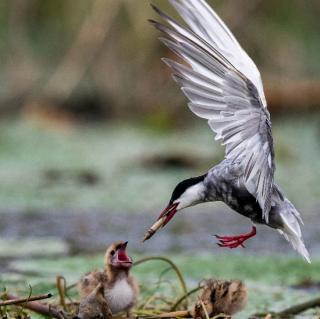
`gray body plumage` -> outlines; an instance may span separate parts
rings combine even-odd
[[[284,195],[279,187],[273,183],[271,198],[271,205],[268,222],[263,217],[262,209],[254,196],[247,190],[245,180],[242,160],[241,158],[235,161],[226,159],[209,170],[203,181],[205,186],[202,195],[203,201],[221,201],[240,214],[250,219],[255,223],[264,224],[278,230],[306,260],[310,262],[310,258],[307,250],[303,242],[299,223],[303,224],[302,220],[299,213],[294,206]]]
[[[204,201],[221,201],[227,204],[231,208],[237,212],[249,218],[254,222],[263,223],[262,212],[259,204],[253,196],[253,195],[249,193],[245,186],[240,160],[234,163],[230,160],[225,160],[209,170],[203,182],[205,185],[205,191],[203,194]]]
[[[155,7],[156,11],[168,25],[164,25],[155,21],[151,21],[157,29],[164,33],[168,37],[160,39],[166,46],[187,63],[185,65],[169,59],[162,59],[173,70],[173,77],[189,101],[188,105],[191,111],[198,116],[207,120],[210,127],[216,135],[215,139],[221,140],[226,149],[225,158],[222,162],[209,170],[204,179],[202,187],[194,188],[195,193],[201,190],[201,198],[188,206],[204,201],[222,201],[239,213],[249,218],[254,222],[265,224],[276,229],[283,234],[306,260],[310,261],[308,253],[304,245],[299,224],[302,222],[298,212],[288,199],[283,195],[280,189],[274,182],[274,173],[275,169],[273,144],[270,115],[268,111],[260,74],[255,64],[239,44],[231,32],[223,22],[204,0],[169,0],[187,25],[183,26]]]
[[[225,160],[208,171],[207,175],[203,182],[204,182],[206,190],[203,195],[204,201],[221,201],[240,214],[251,219],[254,223],[265,224],[274,228],[283,228],[283,222],[278,213],[287,205],[287,200],[283,195],[281,191],[277,185],[273,184],[273,192],[271,196],[271,208],[269,214],[268,224],[263,217],[262,210],[256,199],[246,188],[243,170],[243,166],[241,163],[241,159],[234,162],[231,160]]]

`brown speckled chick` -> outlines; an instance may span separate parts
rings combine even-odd
[[[112,319],[112,313],[110,309],[107,304],[107,302],[104,296],[104,289],[102,283],[99,283],[94,290],[87,295],[82,298],[79,307],[78,314],[72,319]]]
[[[132,263],[132,259],[126,253],[127,242],[121,241],[114,243],[107,249],[104,260],[104,271],[93,271],[83,277],[78,286],[81,299],[85,298],[89,294],[101,283],[104,290],[104,297],[113,315],[121,312],[126,312],[127,316],[130,317],[132,308],[134,307],[137,301],[139,291],[137,283],[133,277],[129,273]]]
[[[229,280],[231,281],[210,279],[203,282],[204,286],[203,290],[193,310],[193,318],[204,318],[206,317],[202,306],[200,300],[202,301],[206,309],[209,316],[210,317],[216,316],[222,313],[223,314],[231,316],[240,311],[243,310],[247,303],[247,291],[245,285],[241,281],[237,280]]]
[[[163,318],[171,318],[178,317],[183,318],[206,319],[207,317],[206,312],[209,318],[222,318],[229,317],[242,310],[243,310],[247,303],[247,291],[245,286],[241,281],[235,280],[225,281],[227,280],[220,280],[210,279],[203,281],[202,286],[204,287],[198,297],[198,300],[191,310],[184,310],[166,313],[162,314],[156,317]]]

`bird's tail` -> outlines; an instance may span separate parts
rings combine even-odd
[[[308,263],[311,263],[311,261],[309,253],[305,246],[302,235],[300,227],[300,223],[303,223],[300,216],[298,212],[292,204],[287,200],[285,200],[286,204],[286,209],[282,210],[280,213],[283,223],[283,227],[277,230],[286,238],[286,240],[290,242],[294,249],[300,254],[301,254]]]

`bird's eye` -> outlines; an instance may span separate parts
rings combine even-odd
[[[111,254],[112,257],[115,253],[115,251],[113,249],[110,254]]]

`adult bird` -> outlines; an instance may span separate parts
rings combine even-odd
[[[150,20],[153,25],[167,36],[159,39],[187,64],[182,64],[163,57],[164,62],[172,69],[174,80],[178,83],[189,101],[188,106],[196,115],[207,120],[210,127],[225,147],[225,157],[223,161],[209,170],[206,174],[184,180],[175,187],[168,205],[161,214],[156,222],[146,234],[144,240],[148,239],[160,228],[167,224],[176,213],[184,208],[208,201],[222,201],[237,212],[257,223],[266,225],[279,231],[306,260],[311,262],[303,241],[299,223],[303,223],[299,213],[274,182],[274,152],[270,118],[259,71],[253,61],[242,48],[229,29],[204,0],[170,0],[170,2],[188,26],[183,26],[153,5],[154,9],[166,23],[166,25]],[[218,236],[220,246],[229,248],[244,247],[243,242],[257,233],[254,225],[249,233],[236,236]]]

